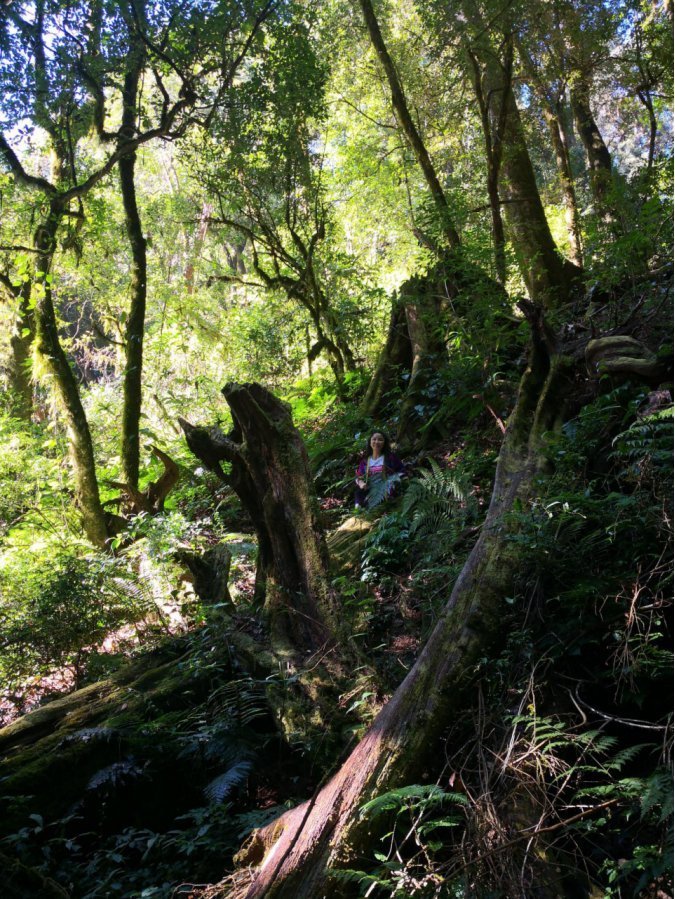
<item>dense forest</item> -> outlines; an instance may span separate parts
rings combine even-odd
[[[6,0],[0,16],[0,847],[3,897],[251,899],[673,897],[672,832],[673,217],[672,0]]]

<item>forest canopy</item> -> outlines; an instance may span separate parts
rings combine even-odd
[[[671,0],[455,0],[5,0],[0,10],[0,771],[1,851],[10,896],[226,897],[672,897],[672,549],[673,13]]]

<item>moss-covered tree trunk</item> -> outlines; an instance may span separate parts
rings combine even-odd
[[[17,287],[7,278],[0,276],[0,285],[15,314],[10,339],[10,356],[7,367],[10,394],[9,399],[9,406],[13,414],[26,421],[31,421],[33,407],[32,358],[32,348],[34,337],[34,317],[30,302],[31,294],[31,279],[27,280]]]
[[[196,428],[179,418],[189,446],[196,456],[232,486],[253,521],[259,541],[260,571],[266,582],[266,607],[270,618],[274,648],[277,652],[299,658],[334,645],[338,624],[338,609],[327,571],[327,556],[323,534],[318,520],[316,499],[308,459],[302,438],[293,424],[290,408],[259,384],[229,384],[222,390],[232,412],[234,428],[228,437],[216,428]],[[230,471],[224,471],[221,462],[229,463]]]
[[[51,199],[48,215],[38,228],[35,235],[36,265],[33,290],[37,294],[35,308],[36,348],[42,363],[52,380],[54,389],[65,418],[69,440],[70,456],[75,479],[75,500],[81,514],[85,532],[89,540],[96,546],[103,548],[109,535],[104,511],[100,499],[92,440],[85,412],[82,404],[76,379],[59,339],[51,287],[51,268],[56,245],[56,236],[64,211],[62,199]]]
[[[360,410],[365,416],[374,417],[381,413],[386,397],[398,384],[402,372],[410,372],[412,365],[412,348],[406,320],[405,307],[398,297],[393,298],[389,326],[386,341],[381,351]]]
[[[481,534],[460,575],[440,619],[417,662],[336,775],[310,800],[255,834],[239,857],[241,861],[259,865],[245,895],[250,899],[319,899],[340,894],[338,885],[331,882],[331,868],[348,867],[362,853],[375,844],[379,835],[358,812],[365,802],[383,792],[422,778],[425,763],[440,751],[438,741],[469,689],[478,660],[503,637],[504,604],[523,561],[524,547],[514,540],[514,526],[507,517],[519,504],[526,504],[538,491],[537,482],[544,470],[541,436],[555,427],[562,414],[570,387],[567,358],[549,352],[540,314],[532,315],[535,334],[531,361],[523,380],[499,458],[491,503]]]
[[[555,244],[540,196],[533,167],[525,140],[521,118],[509,81],[508,73],[490,47],[481,53],[484,63],[484,89],[487,95],[500,96],[505,107],[501,167],[501,186],[507,224],[520,270],[531,298],[550,307],[566,300],[574,280],[581,274],[578,267],[561,255]]]
[[[421,429],[430,420],[429,399],[426,394],[434,374],[447,365],[447,352],[443,338],[440,297],[438,293],[436,279],[412,278],[402,287],[400,299],[404,306],[412,357],[409,381],[400,407],[396,441],[403,447],[422,442],[423,436]]]

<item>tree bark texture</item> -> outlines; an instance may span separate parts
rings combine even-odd
[[[598,128],[590,103],[590,88],[586,80],[579,72],[577,76],[570,88],[570,98],[575,125],[585,151],[589,170],[591,192],[600,215],[614,219],[614,214],[610,207],[609,196],[612,180],[612,162],[611,155]]]
[[[491,503],[479,538],[458,579],[438,623],[416,663],[339,771],[312,799],[255,833],[238,857],[241,862],[259,865],[245,895],[249,899],[325,899],[340,895],[339,885],[331,881],[331,869],[347,866],[378,839],[371,823],[358,810],[374,796],[422,777],[426,761],[439,753],[442,733],[470,687],[479,658],[502,638],[504,601],[512,589],[526,550],[513,539],[515,529],[505,518],[520,503],[525,505],[537,492],[537,482],[546,465],[541,450],[541,436],[560,422],[571,383],[567,358],[550,353],[541,312],[532,307],[527,310],[533,325],[533,347],[529,366],[521,383],[517,403],[500,453]]]
[[[273,645],[277,652],[297,658],[332,646],[338,626],[338,611],[328,575],[325,542],[318,518],[316,501],[307,454],[301,436],[293,424],[289,407],[259,384],[228,384],[222,389],[233,416],[234,428],[227,438],[217,429],[196,428],[179,418],[189,446],[196,456],[232,486],[252,520],[258,536],[260,569],[266,580],[266,607],[270,617]],[[225,460],[232,469],[226,473],[220,464]]]
[[[34,285],[39,284],[40,288],[35,305],[36,349],[53,381],[54,388],[65,417],[69,439],[70,453],[75,479],[75,499],[81,514],[86,535],[94,545],[103,548],[108,537],[108,532],[105,515],[100,499],[92,440],[85,413],[80,397],[77,382],[59,339],[50,280],[51,267],[56,245],[56,236],[63,214],[63,205],[59,199],[53,199],[50,204],[49,214],[36,231],[34,242],[37,252]]]
[[[393,299],[387,338],[379,356],[377,364],[368,386],[362,405],[361,410],[365,416],[376,417],[381,414],[386,396],[399,384],[402,372],[410,372],[412,365],[412,349],[406,321],[405,308],[398,298]]]

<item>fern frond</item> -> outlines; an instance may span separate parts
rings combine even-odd
[[[252,769],[253,765],[252,759],[244,759],[240,760],[229,768],[225,772],[214,779],[204,788],[204,794],[209,803],[220,804],[238,787],[245,782]]]
[[[463,794],[445,792],[439,785],[424,785],[414,784],[389,791],[364,804],[360,809],[360,817],[365,818],[373,818],[390,811],[408,808],[412,805],[418,807],[422,806],[426,808],[448,801],[463,804],[468,801]]]
[[[94,774],[87,783],[86,790],[95,792],[104,788],[115,788],[125,783],[139,778],[144,774],[143,770],[132,757],[105,767]]]

